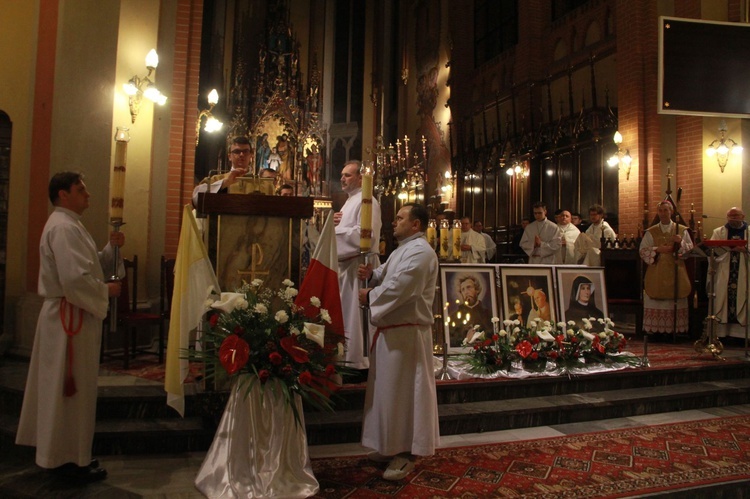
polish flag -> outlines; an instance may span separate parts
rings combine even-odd
[[[304,308],[304,314],[312,319],[317,317],[321,308],[327,310],[331,318],[331,324],[326,325],[326,329],[334,333],[333,338],[326,338],[326,346],[331,345],[335,347],[338,342],[344,343],[344,329],[342,309],[338,282],[338,260],[333,218],[333,212],[331,211],[326,221],[306,274],[300,286],[299,292],[295,300],[296,305]],[[320,308],[314,306],[309,302],[312,296],[319,298],[321,304]]]

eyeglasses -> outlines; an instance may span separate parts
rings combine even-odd
[[[251,151],[248,149],[235,149],[231,151],[232,154],[239,155],[246,154],[250,154]]]

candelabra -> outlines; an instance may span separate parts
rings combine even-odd
[[[382,136],[378,136],[375,150],[368,151],[375,157],[378,175],[375,189],[378,194],[392,195],[404,201],[424,202],[426,183],[427,155],[426,139],[423,135],[421,139],[421,147],[416,150],[410,150],[410,140],[408,136],[404,136],[402,141],[398,138],[395,145],[391,144],[386,148]]]

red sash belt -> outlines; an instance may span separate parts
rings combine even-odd
[[[73,348],[72,337],[79,333],[82,327],[83,319],[83,309],[78,308],[77,321],[75,311],[77,307],[67,302],[66,298],[62,296],[59,308],[60,319],[64,330],[67,336],[67,366],[63,392],[64,396],[69,397],[74,395],[77,391],[73,374]]]
[[[371,352],[374,347],[377,339],[380,333],[391,329],[403,327],[408,326],[418,327],[420,324],[408,323],[402,323],[404,324],[399,324],[386,326],[377,328],[372,341],[370,350]]]

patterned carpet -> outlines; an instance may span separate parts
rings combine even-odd
[[[389,497],[418,498],[481,497],[550,498],[577,497],[616,498],[686,489],[713,484],[750,481],[750,415],[702,421],[654,426],[537,440],[438,450],[435,456],[422,459],[414,472],[401,482],[388,482],[381,478],[385,465],[369,462],[366,457],[337,458],[313,460],[313,470],[321,485],[319,498],[370,498]],[[737,483],[738,488],[750,486]]]

